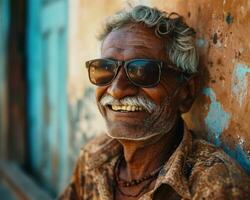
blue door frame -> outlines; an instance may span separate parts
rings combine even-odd
[[[6,157],[7,147],[6,148],[7,140],[7,129],[6,124],[7,126],[6,119],[6,103],[7,99],[6,97],[7,93],[6,89],[7,85],[7,76],[6,71],[7,67],[6,63],[7,57],[7,46],[9,26],[9,17],[10,19],[9,12],[9,0],[0,0],[0,38],[1,36],[0,43],[0,158],[4,158]]]
[[[44,185],[56,192],[60,191],[65,185],[69,176],[68,153],[68,131],[67,98],[67,35],[68,9],[67,0],[28,0],[27,37],[27,62],[28,68],[27,72],[28,86],[28,119],[29,143],[31,167],[35,173],[40,179]]]

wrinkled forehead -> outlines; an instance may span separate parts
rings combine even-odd
[[[155,35],[154,30],[149,28],[142,24],[127,24],[119,29],[111,31],[104,40],[102,44],[101,51],[101,55],[108,54],[109,54],[110,50],[111,52],[118,51],[140,51],[146,53],[153,54],[157,53],[159,55],[160,52],[165,52],[165,40],[164,38],[160,38]]]

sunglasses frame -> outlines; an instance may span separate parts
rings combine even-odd
[[[126,74],[127,77],[132,84],[138,87],[149,88],[154,87],[159,84],[161,78],[162,70],[164,69],[163,66],[167,67],[167,68],[181,73],[185,73],[179,69],[160,60],[148,59],[134,59],[123,61],[121,61],[113,59],[103,58],[99,58],[101,59],[96,59],[90,60],[85,62],[86,67],[88,70],[88,74],[90,82],[95,85],[100,86],[106,86],[111,84],[116,77],[118,73],[121,66],[125,66],[124,67]],[[135,83],[131,78],[128,73],[128,69],[127,68],[130,63],[135,61],[146,61],[153,62],[157,63],[157,65],[159,69],[159,74],[157,82],[149,85],[143,85]],[[111,61],[115,63],[116,69],[114,77],[108,83],[102,84],[97,84],[92,81],[91,82],[90,73],[90,64],[96,61],[101,61],[99,60],[106,61]]]

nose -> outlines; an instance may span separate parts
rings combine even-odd
[[[126,74],[125,70],[123,66],[122,65],[116,77],[108,88],[106,92],[112,96],[117,99],[121,99],[128,96],[135,96],[138,92],[138,87],[132,84],[129,80]]]

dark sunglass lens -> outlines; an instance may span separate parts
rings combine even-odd
[[[89,65],[89,74],[90,80],[93,84],[100,85],[104,85],[110,83],[113,79],[115,75],[116,71],[116,66],[114,61],[110,60],[99,59],[101,60],[96,60],[91,62]]]
[[[153,61],[142,60],[138,60],[130,62],[127,67],[127,72],[130,79],[133,82],[137,85],[147,87],[151,86],[155,84],[159,81],[159,73],[160,75],[159,63]]]

